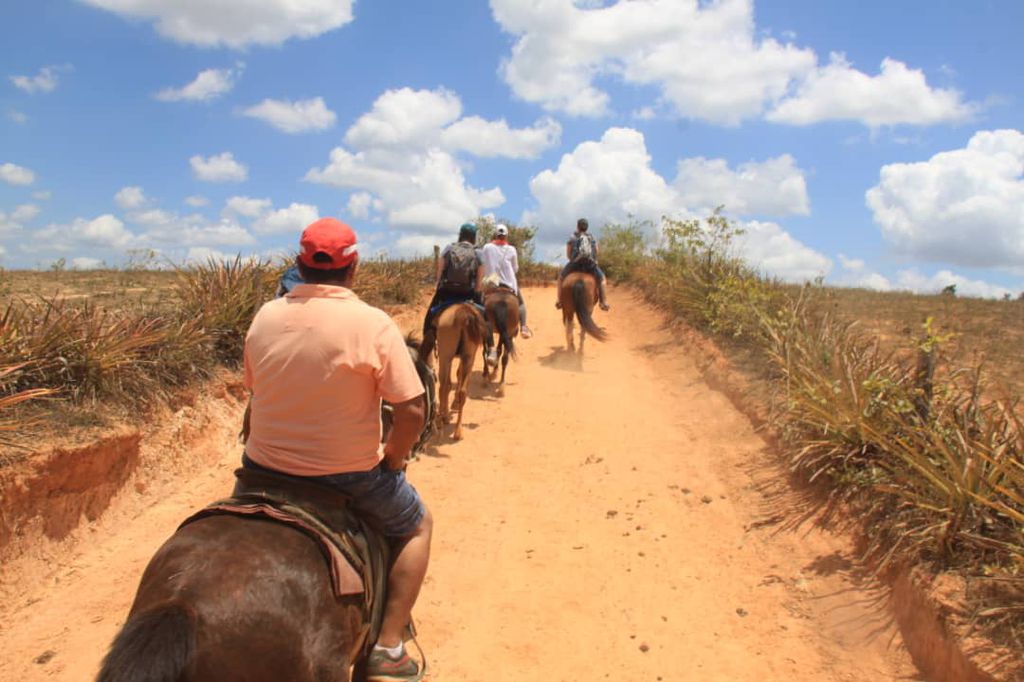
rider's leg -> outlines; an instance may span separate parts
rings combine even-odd
[[[420,356],[428,365],[433,366],[433,351],[436,340],[436,330],[432,313],[432,309],[437,303],[440,297],[440,292],[436,291],[427,307],[427,311],[424,317],[422,336],[422,341],[420,347]]]
[[[516,292],[519,303],[519,308],[520,326],[523,338],[528,340],[532,335],[532,330],[528,327],[526,319],[526,306],[522,295],[521,290]]]
[[[424,509],[425,513],[422,520],[412,535],[404,539],[389,573],[387,601],[377,645],[389,648],[398,647],[403,641],[402,635],[410,621],[412,608],[415,603],[425,576],[429,560],[432,529],[432,517],[429,510]]]
[[[599,292],[599,304],[602,310],[606,311],[609,310],[609,306],[607,302],[606,277],[602,270],[597,266],[594,267],[598,278]]]

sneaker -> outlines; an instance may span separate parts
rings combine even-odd
[[[525,326],[521,326],[521,332],[523,339],[527,339],[531,338],[532,334],[531,329]]]
[[[402,655],[397,659],[393,659],[385,652],[374,648],[370,654],[367,666],[366,682],[417,682],[423,678],[419,665],[408,654],[403,647]]]

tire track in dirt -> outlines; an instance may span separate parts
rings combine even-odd
[[[660,315],[621,290],[614,292],[614,310],[597,318],[614,336],[604,345],[588,340],[583,361],[560,351],[565,340],[552,288],[526,291],[535,338],[517,343],[521,358],[510,366],[506,397],[497,400],[474,374],[462,443],[440,442],[410,467],[410,477],[436,516],[434,556],[416,614],[433,679],[446,681],[619,679],[624,680],[920,680],[885,609],[885,592],[858,576],[848,540],[794,520],[802,510],[763,441],[724,396],[707,388],[693,359],[662,328]],[[81,531],[78,549],[5,609],[0,634],[0,679],[89,680],[129,605],[145,561],[190,510],[227,492],[239,450],[227,439],[216,467],[183,481],[171,481],[142,497],[127,494],[101,522]],[[56,652],[45,664],[32,661],[47,650]]]

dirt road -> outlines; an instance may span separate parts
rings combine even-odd
[[[436,520],[434,558],[416,613],[433,680],[477,682],[484,680],[730,680],[843,681],[920,679],[886,613],[884,593],[858,577],[849,542],[797,520],[801,508],[772,463],[765,444],[727,399],[704,384],[694,360],[662,330],[660,316],[625,293],[616,292],[613,311],[598,318],[614,336],[604,345],[589,341],[581,363],[561,350],[564,339],[552,289],[533,289],[527,296],[536,337],[519,343],[520,359],[510,367],[506,397],[497,400],[474,376],[464,442],[443,442],[411,466],[410,476],[432,509]],[[224,439],[206,445],[224,451],[216,467],[183,480],[156,482],[143,494],[124,494],[102,521],[80,532],[77,550],[25,580],[26,562],[16,567],[24,589],[0,609],[0,680],[89,680],[123,618],[146,560],[186,514],[228,490],[238,447]]]

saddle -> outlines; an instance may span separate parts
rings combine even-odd
[[[264,470],[240,468],[235,470],[236,482],[232,496],[209,505],[184,521],[180,527],[211,515],[228,514],[246,517],[260,517],[288,525],[305,534],[318,544],[330,569],[333,592],[339,598],[362,594],[363,624],[358,647],[366,656],[378,636],[383,616],[385,590],[390,562],[390,548],[384,536],[349,509],[347,497],[331,488],[308,480]]]

